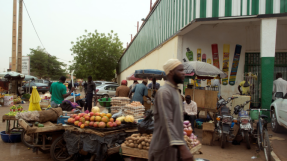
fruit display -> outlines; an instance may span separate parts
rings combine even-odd
[[[73,124],[81,128],[89,127],[98,128],[107,128],[116,127],[120,125],[121,125],[121,121],[119,120],[114,121],[114,119],[110,117],[113,116],[109,113],[103,113],[95,112],[97,113],[91,112],[88,114],[84,113],[74,114],[68,119],[68,123]]]
[[[11,108],[10,106],[10,112],[5,114],[5,115],[10,116],[16,116],[17,113],[22,112],[20,113],[25,112],[27,112],[27,111],[22,109],[24,108],[20,105],[16,107],[14,104]]]
[[[140,102],[136,102],[134,101],[130,104],[125,104],[127,105],[123,108],[124,110],[124,115],[131,115],[135,117],[136,118],[142,118],[144,115],[145,108]]]
[[[133,123],[134,123],[134,117],[132,115],[128,115],[126,116],[122,116],[117,118],[116,120],[118,120],[122,122]]]
[[[150,144],[152,138],[152,134],[133,134],[129,137],[125,139],[127,140],[122,144],[122,146],[126,146],[132,148],[136,148],[140,149],[149,150]]]
[[[19,96],[15,99],[13,99],[14,104],[18,104],[21,103],[22,100],[20,96]]]

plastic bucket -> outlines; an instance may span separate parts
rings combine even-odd
[[[15,134],[6,134],[5,130],[4,132],[3,130],[1,133],[1,139],[6,143],[12,143],[21,142],[21,133],[17,134],[13,133]]]
[[[256,109],[255,111],[253,110],[250,111],[250,116],[252,120],[258,120],[259,114],[259,113]],[[260,116],[262,113],[262,111],[260,111]]]

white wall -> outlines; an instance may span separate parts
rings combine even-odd
[[[211,44],[218,44],[218,52],[219,56],[220,68],[222,71],[223,53],[223,44],[230,44],[229,65],[229,77],[231,69],[234,55],[235,45],[237,44],[242,45],[241,54],[238,68],[236,78],[236,83],[234,86],[228,85],[221,85],[221,94],[223,98],[226,98],[238,93],[238,87],[239,83],[243,80],[245,59],[245,52],[260,52],[260,21],[256,22],[232,23],[226,23],[205,25],[201,25],[195,29],[183,36],[182,45],[182,55],[187,61],[186,53],[186,49],[188,46],[192,52],[193,50],[194,61],[197,57],[196,54],[198,48],[201,48],[201,54],[206,54],[206,59],[210,58],[213,65]],[[287,20],[279,20],[278,23],[276,42],[276,52],[287,51],[287,44],[286,46],[287,38]],[[206,84],[205,82],[200,84]]]

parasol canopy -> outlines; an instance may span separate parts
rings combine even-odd
[[[36,80],[38,80],[38,78],[34,76],[29,75],[25,75],[25,79],[23,80],[28,81],[29,81],[33,79]]]
[[[155,69],[142,69],[140,70],[136,70],[134,75],[136,79],[137,78],[145,79],[149,78],[148,79],[156,78],[157,80],[166,79],[166,75],[164,71],[159,70]]]
[[[184,62],[183,64],[185,73],[188,74],[193,72],[198,76],[217,77],[215,76],[220,75],[221,78],[223,78],[227,77],[227,74],[213,65],[208,63],[196,61],[191,61],[189,62]]]
[[[25,77],[25,75],[17,72],[11,71],[7,72],[0,73],[0,77],[10,79],[24,79]]]

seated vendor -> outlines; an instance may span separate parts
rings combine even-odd
[[[185,98],[186,101],[184,101],[184,111],[185,117],[184,117],[185,119],[190,121],[191,125],[192,125],[193,133],[195,132],[194,124],[197,116],[197,106],[196,102],[195,102],[191,100],[191,96],[189,95],[188,94]]]

